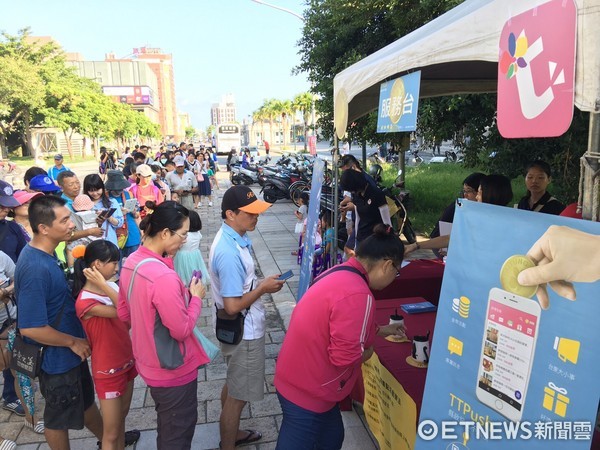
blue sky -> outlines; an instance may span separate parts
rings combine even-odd
[[[0,18],[0,30],[14,34],[21,28],[30,27],[33,35],[49,35],[55,38],[67,52],[81,52],[86,60],[103,60],[105,53],[114,52],[118,58],[130,55],[133,48],[145,46],[161,48],[164,52],[173,54],[178,109],[191,115],[192,125],[203,130],[210,122],[210,105],[229,92],[235,95],[240,121],[259,107],[265,98],[291,99],[299,93],[310,89],[305,74],[293,76],[290,70],[300,62],[297,43],[300,38],[303,24],[301,20],[287,13],[247,0],[105,0],[101,1],[43,0],[4,1]],[[305,7],[304,0],[271,0],[267,2],[301,14]]]

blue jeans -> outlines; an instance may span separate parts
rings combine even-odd
[[[277,443],[276,450],[336,450],[341,448],[344,440],[344,428],[340,410],[338,405],[324,413],[316,413],[302,408],[286,399],[278,393],[278,397],[283,413],[283,419]]]
[[[10,369],[5,369],[7,370],[2,371],[4,382],[2,397],[5,403],[10,403],[15,402],[18,398],[15,389],[15,380],[12,374]]]

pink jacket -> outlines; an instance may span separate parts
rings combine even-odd
[[[189,293],[174,270],[172,258],[164,258],[144,247],[140,248],[128,257],[121,271],[119,286],[118,316],[123,321],[131,323],[131,333],[133,349],[137,370],[147,384],[154,387],[168,387],[184,385],[196,379],[199,366],[209,363],[209,359],[194,335],[193,330],[201,311],[201,298],[191,297],[187,306],[185,300]],[[168,331],[171,337],[177,341],[183,358],[183,364],[174,369],[162,369],[157,353],[154,332],[157,314]],[[126,297],[133,271],[139,262],[147,258],[155,258],[159,260],[146,263],[139,267],[134,284],[132,295],[128,302]]]
[[[372,345],[376,331],[374,320],[374,298],[367,283],[358,274],[345,270],[341,270],[326,276],[314,284],[305,294],[294,309],[289,327],[277,360],[274,383],[279,393],[288,400],[305,409],[319,413],[325,412],[334,407],[336,403],[348,396],[360,372],[361,360],[363,351]],[[366,271],[356,259],[352,259],[344,265],[355,267],[366,275]]]

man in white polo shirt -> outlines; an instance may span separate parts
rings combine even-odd
[[[259,215],[272,205],[256,198],[254,193],[248,186],[236,185],[227,190],[223,196],[221,208],[224,221],[212,244],[209,258],[210,264],[211,294],[217,308],[233,316],[240,312],[245,313],[243,340],[238,345],[221,344],[221,349],[227,364],[227,378],[221,396],[222,410],[220,418],[221,450],[232,450],[237,446],[259,440],[263,436],[257,430],[239,430],[240,415],[246,403],[250,401],[261,401],[264,396],[265,354],[265,310],[260,298],[264,294],[278,292],[285,282],[277,280],[278,275],[271,275],[258,283],[251,251],[251,242],[246,232],[255,230]]]

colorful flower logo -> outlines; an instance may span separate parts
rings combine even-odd
[[[524,68],[528,65],[524,58],[524,56],[528,49],[528,41],[523,30],[517,39],[514,33],[510,33],[508,37],[508,51],[504,51],[500,59],[500,71],[505,74],[507,79],[513,78],[516,74],[519,68]]]

